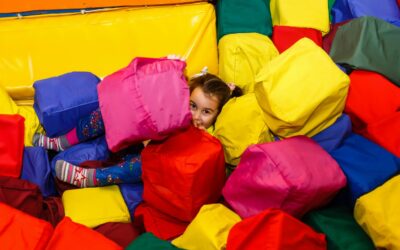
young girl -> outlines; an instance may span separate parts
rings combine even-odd
[[[192,116],[192,122],[195,127],[203,129],[213,130],[213,125],[224,104],[231,98],[242,95],[242,90],[238,87],[232,84],[227,84],[215,75],[203,72],[190,79],[189,83],[190,91],[190,109]],[[109,167],[96,169],[79,167],[62,160],[56,161],[56,177],[62,181],[81,187],[101,186],[122,183],[133,183],[141,181],[141,161],[140,154],[129,154],[124,157],[123,162],[117,165]],[[34,145],[57,151],[62,151],[75,144],[103,135],[105,131],[100,109],[97,109],[88,116],[81,119],[76,127],[65,135],[54,138],[50,138],[44,135],[36,134],[33,140]]]

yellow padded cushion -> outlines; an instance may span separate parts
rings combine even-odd
[[[249,145],[274,141],[263,119],[263,112],[258,104],[254,93],[250,93],[239,97],[233,98],[225,104],[215,124],[214,136],[218,138],[223,145],[225,158],[226,162],[232,165],[236,165],[239,163],[241,155]]]
[[[179,248],[185,249],[200,250],[206,249],[209,250],[219,250],[226,249],[226,243],[230,229],[237,223],[241,221],[241,219],[238,215],[221,204],[211,204],[207,205],[204,205],[196,216],[186,229],[184,233],[179,237],[172,241],[172,244]]]
[[[1,102],[0,109],[0,114],[15,114],[18,112],[18,108],[14,101],[11,98],[4,88],[0,85],[0,104]]]
[[[33,107],[31,106],[17,106],[19,107],[18,114],[19,114],[25,118],[25,124],[24,141],[24,145],[27,146],[32,146],[32,140],[33,136],[36,132],[40,132],[43,131],[39,120]]]
[[[264,112],[264,119],[271,132],[280,137],[284,138],[297,135],[305,135],[311,137],[333,124],[342,113],[345,104],[349,83],[349,77],[339,69],[327,54],[318,46],[314,42],[307,38],[303,38],[283,53],[274,59],[262,69],[256,79],[255,92],[258,102]]]
[[[219,75],[224,81],[233,83],[242,88],[244,93],[254,92],[255,77],[259,72],[263,66],[274,58],[279,55],[279,53],[275,46],[268,36],[256,33],[239,33],[237,34],[231,34],[223,36],[219,41],[218,47],[219,53]]]
[[[354,217],[358,223],[371,238],[376,248],[383,249],[400,249],[400,215],[399,211],[400,203],[400,175],[394,177],[382,185],[371,192],[364,195],[357,199],[354,211]]]
[[[34,133],[38,131],[40,124],[39,120],[32,106],[17,106],[5,90],[0,86],[0,114],[19,114],[25,118],[24,125],[24,146],[32,146],[32,140]]]
[[[111,185],[111,186],[88,188],[84,188],[68,190],[63,193],[62,198],[63,206],[64,204],[65,215],[71,218],[74,222],[82,224],[92,228],[108,222],[130,222],[130,217],[129,212],[122,195],[117,185]]]
[[[319,30],[325,34],[329,32],[330,27],[329,22],[329,15],[328,0],[272,0],[270,2],[270,7],[272,19],[273,26],[277,25],[284,26],[300,27],[309,28],[313,28]]]
[[[52,15],[25,17],[21,19],[0,19],[0,48],[7,48],[2,51],[0,65],[0,83],[8,92],[14,100],[30,99],[32,104],[33,91],[32,84],[37,80],[52,77],[73,71],[89,71],[100,77],[104,77],[127,65],[135,57],[161,57],[171,54],[178,54],[187,57],[187,75],[190,76],[201,71],[204,66],[208,66],[210,73],[218,74],[218,70],[215,11],[213,5],[206,3],[194,3],[194,4],[159,6],[136,8],[126,8],[115,10],[89,12],[85,14]]]

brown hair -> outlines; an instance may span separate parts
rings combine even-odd
[[[222,108],[229,99],[233,97],[240,97],[243,93],[240,87],[236,86],[232,92],[229,87],[223,80],[216,76],[207,72],[206,74],[199,76],[194,77],[189,80],[190,93],[199,86],[206,94],[216,97],[219,101],[218,112],[220,112]]]

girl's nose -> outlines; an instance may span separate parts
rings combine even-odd
[[[200,112],[198,111],[194,111],[193,113],[192,111],[192,116],[193,120],[198,120],[200,117]]]

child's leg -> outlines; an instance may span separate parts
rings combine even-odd
[[[124,162],[117,165],[104,168],[92,169],[94,168],[87,169],[79,167],[61,160],[57,161],[56,166],[56,174],[57,178],[65,182],[81,187],[103,186],[122,183],[136,183],[141,181],[141,160],[140,155],[136,154],[132,155],[127,155]]]
[[[124,162],[121,163],[114,166],[109,167],[105,168],[98,168],[96,172],[96,181],[98,186],[104,186],[113,184],[126,183],[136,183],[141,181],[142,170],[141,166],[142,166],[140,154],[130,154],[124,157]]]
[[[65,135],[58,137],[51,138],[44,135],[39,134],[35,134],[33,140],[33,145],[38,146],[57,151],[62,151],[77,143],[89,140],[97,137],[104,134],[105,131],[100,109],[98,108],[87,116],[80,119],[78,123],[78,126],[70,131]]]
[[[90,115],[80,119],[76,128],[76,135],[79,142],[81,142],[89,140],[95,138],[99,136],[104,135],[105,131],[104,124],[101,113],[100,108],[98,108],[90,114]]]
[[[91,187],[96,186],[95,169],[91,168],[86,169],[78,166],[76,166],[63,160],[58,160],[56,163],[55,169],[56,173],[56,177],[60,180],[79,187]]]
[[[63,136],[51,138],[41,134],[35,134],[33,138],[33,145],[36,146],[45,147],[43,148],[48,149],[56,151],[62,151],[66,149],[71,146],[71,143],[67,140],[66,136]]]

